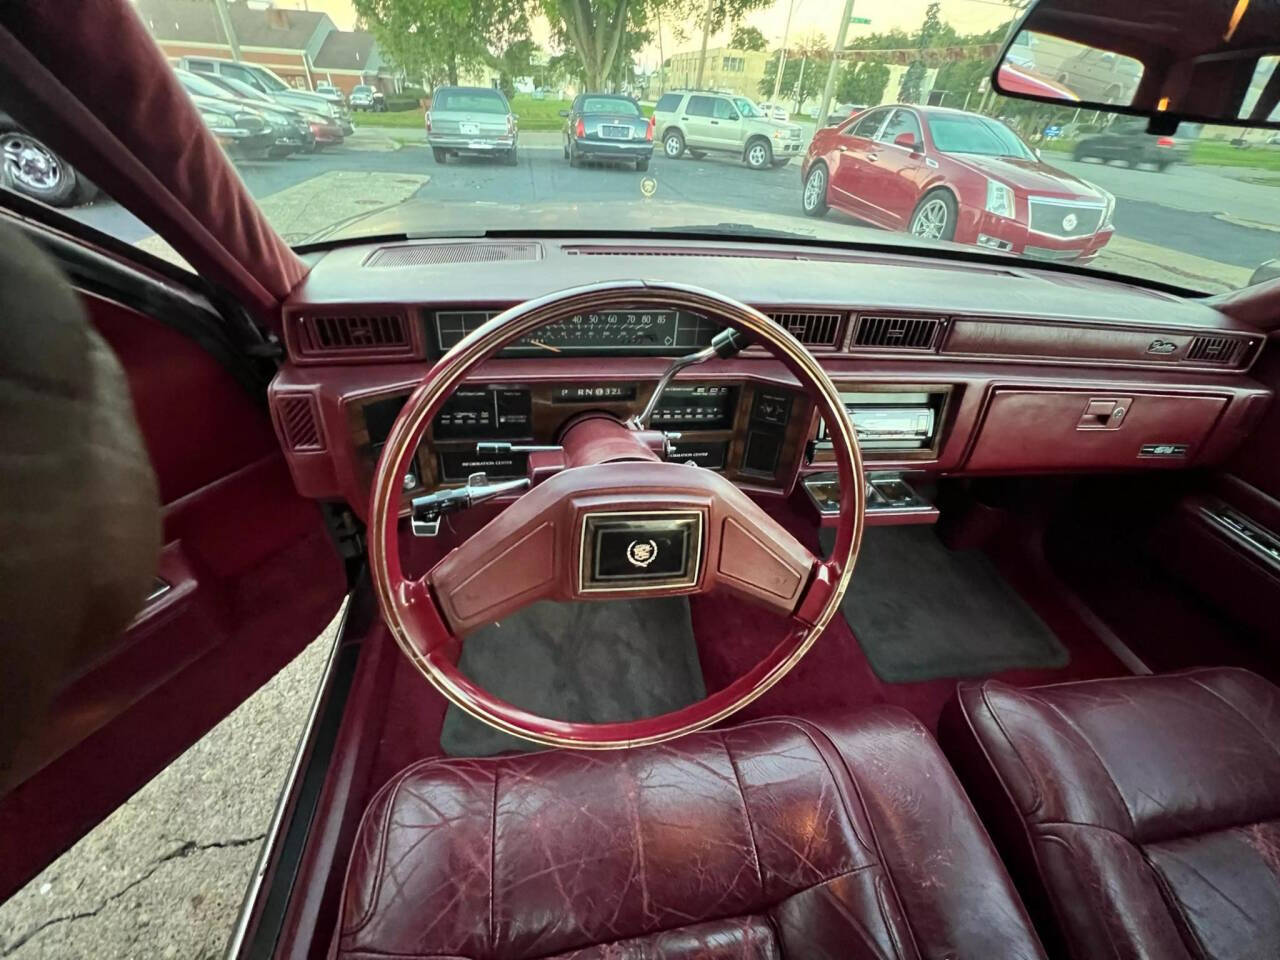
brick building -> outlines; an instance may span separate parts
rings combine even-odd
[[[228,2],[228,13],[238,41],[242,60],[267,66],[284,80],[300,89],[313,90],[317,83],[330,82],[347,93],[358,83],[368,83],[388,94],[397,92],[403,81],[400,73],[384,60],[372,35],[363,31],[340,31],[326,13],[249,5],[243,2]],[[159,46],[168,57],[195,56],[231,57],[231,51],[213,4],[207,0],[137,0],[138,11]]]

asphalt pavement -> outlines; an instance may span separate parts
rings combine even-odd
[[[1224,266],[1205,288],[1226,288],[1243,283],[1254,266],[1280,254],[1280,175],[1244,169],[1178,165],[1164,172],[1074,161],[1065,155],[1046,152],[1045,161],[1097,184],[1117,195],[1117,237],[1134,241],[1143,264],[1174,263],[1168,279],[1176,281],[1180,272],[1191,286],[1218,263]],[[629,167],[594,164],[572,169],[562,155],[559,133],[526,133],[522,138],[518,166],[511,167],[483,158],[450,158],[446,164],[435,163],[419,130],[362,128],[344,146],[279,161],[243,162],[236,164],[247,188],[261,202],[309,183],[327,183],[332,173],[414,176],[421,184],[406,196],[507,204],[641,199],[640,175]],[[799,159],[779,169],[756,172],[727,155],[670,160],[657,153],[650,167],[661,200],[702,204],[800,218]],[[152,235],[150,230],[113,202],[104,200],[72,211],[72,215],[132,243]],[[1119,255],[1132,250],[1117,241],[1114,262],[1102,259],[1098,265],[1123,271],[1142,267]],[[832,211],[830,220],[857,225],[857,221]],[[297,242],[304,236],[294,229],[286,239]],[[1179,254],[1187,259],[1179,271]]]

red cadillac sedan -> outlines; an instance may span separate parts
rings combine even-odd
[[[1115,198],[1103,189],[1045,163],[1005,125],[989,117],[944,107],[882,106],[857,115],[842,126],[817,131],[802,164],[802,204],[806,215],[821,216],[831,207],[887,229],[905,231],[924,239],[954,241],[1041,259],[1089,261],[1112,237]]]

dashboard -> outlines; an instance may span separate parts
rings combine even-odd
[[[1223,461],[1259,420],[1272,397],[1248,372],[1265,346],[1265,335],[1196,300],[1118,282],[1030,267],[768,244],[520,241],[511,260],[502,241],[477,240],[473,245],[430,241],[358,244],[316,255],[310,274],[285,307],[287,360],[270,388],[273,416],[298,488],[311,497],[346,501],[363,517],[378,453],[403,403],[434,361],[502,310],[524,300],[597,281],[647,277],[709,287],[756,307],[793,333],[820,361],[839,389],[871,473],[921,479],[969,475],[1185,469]],[[483,471],[493,480],[526,475],[530,447],[551,446],[575,419],[600,412],[624,419],[641,411],[670,360],[704,347],[722,327],[716,318],[659,306],[581,314],[542,328],[478,367],[431,423],[404,484],[405,499]],[[663,392],[652,425],[673,435],[671,457],[720,472],[754,495],[789,497],[804,483],[819,513],[825,495],[814,485],[830,474],[830,445],[812,404],[788,371],[761,348],[749,347],[737,356],[688,368]]]

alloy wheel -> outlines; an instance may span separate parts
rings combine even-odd
[[[920,208],[913,219],[910,231],[912,235],[925,239],[941,239],[946,229],[948,218],[948,210],[944,200],[935,197]]]
[[[0,151],[6,170],[15,181],[30,189],[41,192],[51,192],[57,189],[63,178],[63,170],[60,161],[37,141],[20,133],[12,132],[4,135]]]
[[[766,165],[769,161],[767,150],[764,145],[757,143],[750,148],[748,152],[748,163],[753,167],[759,168]]]
[[[681,154],[683,150],[683,140],[676,134],[671,134],[664,142],[664,147],[666,154],[669,158],[678,158]]]
[[[816,166],[807,179],[804,187],[803,200],[805,211],[814,211],[825,196],[825,170],[820,166]]]

